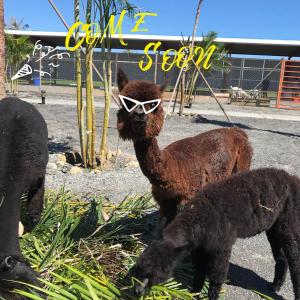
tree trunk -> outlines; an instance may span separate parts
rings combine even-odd
[[[102,136],[100,150],[101,162],[105,162],[105,156],[107,152],[107,140],[109,121],[110,105],[111,101],[112,89],[112,77],[111,62],[112,61],[108,60],[103,63],[103,65],[104,85],[105,101],[104,116],[103,123]]]
[[[76,71],[77,93],[77,114],[79,133],[81,152],[82,159],[85,167],[87,166],[86,149],[85,127],[84,118],[84,110],[82,94],[82,81],[81,58],[81,50],[77,49],[75,54],[76,60]],[[75,22],[79,22],[80,18],[80,9],[79,0],[75,0],[74,3],[74,10]],[[75,36],[76,44],[79,39],[79,30],[76,30]]]
[[[109,31],[106,34],[106,39],[103,40],[102,45],[102,53],[104,58],[103,69],[103,78],[105,103],[103,120],[103,124],[101,140],[100,149],[100,156],[101,164],[105,164],[106,160],[107,148],[107,141],[109,121],[110,106],[112,94],[112,80],[111,57],[111,37]],[[104,30],[105,24],[102,22],[100,25],[102,31]],[[100,15],[101,19],[106,15],[104,10]]]
[[[180,102],[179,115],[182,116],[185,102],[185,80],[186,76],[184,75],[186,75],[185,71],[183,71],[180,83],[180,91],[181,89],[180,98]]]
[[[86,108],[87,112],[86,115],[87,137],[87,157],[88,165],[93,168],[97,167],[96,166],[95,151],[95,113],[94,108],[93,85],[93,75],[92,71],[93,51],[93,46],[88,44],[87,43],[86,50],[86,104]],[[92,0],[87,0],[86,17],[86,21],[89,25],[91,22],[91,16]]]
[[[5,59],[5,43],[4,24],[4,9],[3,0],[0,0],[0,99],[2,99],[5,95],[5,76],[6,78],[5,69],[6,64]]]
[[[197,9],[195,21],[193,30],[191,46],[192,51],[194,51],[194,46],[196,33],[198,25],[200,14],[200,9],[202,4],[204,0],[199,0]],[[182,98],[181,101],[180,106],[179,115],[182,115],[183,113],[183,109],[187,101],[187,96],[185,92],[186,80],[186,69],[184,69],[182,75],[182,92],[184,93]],[[187,57],[184,58],[187,59]]]

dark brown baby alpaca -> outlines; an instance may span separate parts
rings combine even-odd
[[[162,103],[153,112],[146,114],[139,106],[129,113],[123,106],[118,112],[118,118],[117,125],[120,136],[123,140],[133,140],[136,155],[143,173],[149,180],[152,185],[152,193],[160,207],[161,225],[164,226],[172,221],[176,214],[178,204],[187,202],[207,183],[219,180],[227,177],[234,173],[244,170],[248,170],[251,164],[252,150],[245,132],[237,128],[216,129],[191,137],[174,142],[164,149],[160,149],[156,138],[159,134],[163,126],[164,116]],[[118,70],[118,86],[121,95],[143,102],[162,98],[165,85],[160,86],[148,81],[129,81],[123,71]],[[150,104],[146,104],[146,109],[151,109]]]

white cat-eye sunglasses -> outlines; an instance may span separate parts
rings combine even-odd
[[[141,102],[137,100],[121,95],[119,95],[121,102],[124,107],[129,113],[136,109],[139,106],[141,106],[145,114],[148,114],[154,111],[159,105],[161,101],[161,99],[157,99],[144,102]],[[150,104],[150,109],[148,109],[144,106],[147,104]]]

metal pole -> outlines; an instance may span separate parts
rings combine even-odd
[[[115,60],[115,84],[116,88],[118,85],[117,80],[118,66],[118,53],[116,53]]]
[[[41,94],[42,86],[42,78],[41,74],[42,70],[42,64],[41,60],[42,62],[41,55],[41,50],[43,49],[40,49],[39,54],[39,86],[40,92]]]
[[[58,16],[61,20],[64,25],[69,32],[69,28],[70,29],[67,23],[62,15],[59,11],[58,9],[52,0],[48,0],[48,1],[52,7],[55,11]],[[101,81],[103,81],[103,77],[102,76],[92,61],[92,66],[94,70],[99,77]],[[112,94],[112,97],[116,104],[117,104],[119,108],[120,106],[119,102],[116,98],[114,94]],[[81,51],[85,54],[85,50],[81,45],[80,47]],[[73,36],[73,37],[75,41],[74,33]]]
[[[155,63],[154,78],[154,82],[156,85],[157,81],[157,77],[158,63],[158,54],[156,51],[155,58]]]
[[[266,75],[253,89],[253,90],[257,89],[260,84],[268,77],[276,70],[281,63],[281,61]]]

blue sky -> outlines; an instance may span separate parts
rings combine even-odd
[[[213,30],[217,32],[219,37],[259,38],[274,39],[289,39],[300,40],[300,28],[299,24],[300,0],[288,0],[284,1],[274,0],[254,0],[250,1],[244,0],[204,0],[197,35]],[[158,17],[149,17],[146,21],[145,25],[149,30],[149,34],[184,35],[191,35],[194,22],[196,9],[198,0],[187,0],[183,1],[175,0],[135,0],[133,1],[142,11],[149,11],[158,13]],[[31,30],[61,31],[65,31],[64,27],[50,6],[47,0],[4,0],[5,8],[5,19],[8,23],[11,16],[15,16],[18,20],[22,20],[29,25]],[[70,25],[73,21],[73,0],[54,0]],[[126,21],[123,27],[123,33],[130,33],[132,26],[131,21]]]

